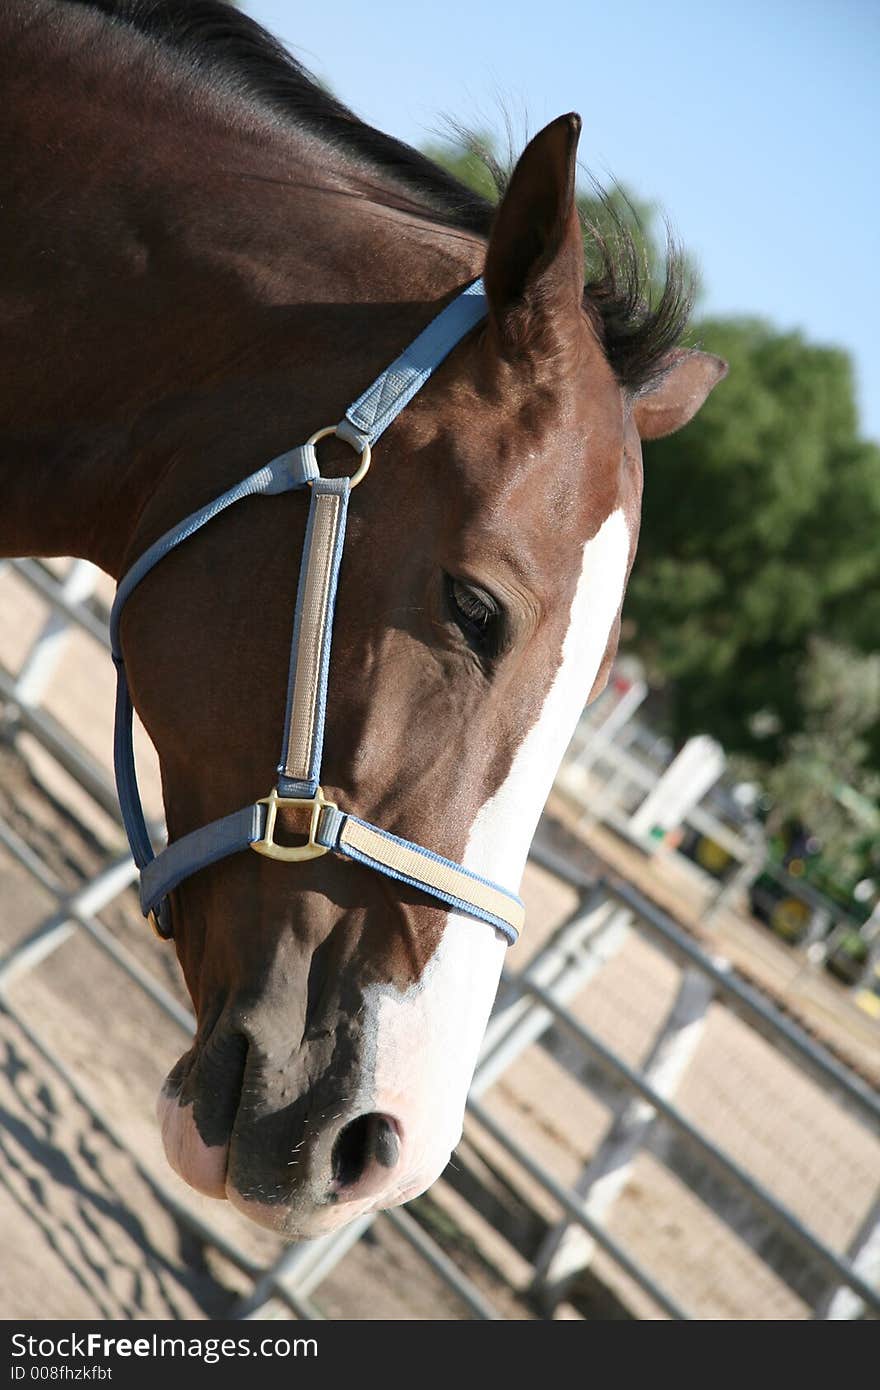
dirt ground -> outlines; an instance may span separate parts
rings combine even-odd
[[[0,995],[0,1238],[0,1318],[212,1318],[234,1315],[257,1274],[280,1253],[280,1244],[221,1204],[194,1196],[166,1167],[152,1110],[161,1079],[185,1045],[184,1033],[78,929],[30,972],[5,980]],[[835,1249],[848,1249],[877,1197],[880,1145],[852,1115],[720,1004],[712,1004],[675,1098],[682,1111]],[[696,1318],[806,1318],[823,1281],[754,1221],[656,1126],[608,1217],[608,1228]],[[504,1318],[536,1316],[527,1296],[535,1253],[560,1214],[554,1203],[471,1118],[453,1168],[414,1211]],[[605,831],[591,832],[591,849],[754,981],[864,1075],[876,1075],[880,1028],[856,1012],[844,995],[742,916],[727,914],[706,934],[699,886],[660,861],[647,866]],[[597,1071],[554,1034],[524,1052],[482,1098],[489,1113],[562,1183],[575,1182],[608,1131],[621,1098]],[[0,820],[33,849],[50,877],[72,892],[121,847],[119,829],[24,737],[18,751],[0,741]],[[326,1317],[456,1319],[468,1312],[385,1219],[378,1221],[311,1296]],[[572,1013],[633,1066],[646,1059],[680,985],[680,971],[646,936],[633,930],[569,1004]],[[87,638],[69,643],[45,697],[48,709],[69,720],[105,770],[109,763],[112,697],[108,660]],[[0,844],[0,960],[50,918],[56,900]],[[521,969],[574,906],[575,894],[533,865],[524,884],[530,930],[509,956],[510,970]],[[100,915],[102,923],[185,1005],[172,951],[151,938],[129,890]],[[662,1316],[604,1254],[593,1254],[588,1273],[557,1316],[605,1316],[585,1285],[591,1280],[624,1316]],[[13,575],[0,575],[0,662],[16,672],[46,613]],[[208,1231],[200,1237],[179,1219],[179,1208],[196,1212]],[[275,1299],[262,1316],[291,1316]]]

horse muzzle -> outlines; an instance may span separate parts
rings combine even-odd
[[[158,1116],[167,1159],[173,1170],[198,1193],[229,1201],[252,1221],[294,1239],[315,1237],[330,1232],[362,1214],[400,1204],[422,1193],[439,1175],[448,1160],[452,1144],[434,1148],[433,1161],[407,1127],[399,1105],[392,1102],[383,1110],[374,1098],[340,1097],[322,1104],[316,1094],[300,1097],[287,1106],[265,1107],[259,1097],[267,1089],[254,1079],[255,1068],[248,1066],[241,1077],[237,1107],[225,1138],[217,1121],[222,1109],[231,1112],[231,1103],[218,1107],[210,1120],[191,1081],[185,1088],[191,1098],[185,1101],[173,1072],[158,1101]]]

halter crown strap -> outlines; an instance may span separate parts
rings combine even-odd
[[[111,615],[111,645],[118,678],[114,757],[121,808],[132,851],[141,872],[141,908],[158,919],[159,934],[170,935],[166,896],[191,874],[249,846],[270,857],[295,861],[334,851],[425,892],[452,907],[497,927],[513,943],[523,923],[524,910],[520,897],[441,856],[343,812],[325,800],[319,785],[335,599],[350,494],[369,464],[369,448],[406,405],[461,338],[486,315],[483,283],[477,280],[452,301],[350,408],[334,432],[362,452],[361,468],[354,480],[320,478],[313,440],[282,455],[174,527],[150,547],[121,581]],[[226,508],[245,497],[303,488],[309,483],[311,495],[295,613],[283,743],[277,787],[266,798],[185,835],[154,857],[138,792],[132,742],[132,708],[119,639],[120,612],[130,593],[159,560]],[[275,843],[274,828],[278,809],[288,804],[310,811],[309,844],[290,848]]]
[[[440,313],[347,410],[336,432],[359,450],[374,443],[427,381],[436,368],[463,337],[486,316],[487,306],[482,278],[470,285]]]

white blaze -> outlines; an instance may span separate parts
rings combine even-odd
[[[374,1051],[374,1107],[398,1118],[405,1134],[400,1177],[417,1192],[438,1177],[460,1135],[465,1100],[505,955],[506,941],[485,923],[450,912],[439,948],[419,982],[402,995],[392,986],[374,986],[367,991],[366,1010],[371,1016],[363,1033],[372,1040]],[[534,831],[560,762],[599,669],[623,594],[630,540],[623,512],[617,509],[586,545],[558,670],[538,718],[519,747],[506,780],[478,812],[462,859],[465,867],[510,889],[518,888]]]
[[[467,868],[510,888],[519,883],[540,814],[549,794],[560,763],[599,670],[611,630],[621,602],[626,575],[630,538],[623,511],[615,510],[585,547],[581,570],[562,651],[562,660],[539,716],[516,753],[510,772],[498,791],[480,808],[472,828],[463,862]]]

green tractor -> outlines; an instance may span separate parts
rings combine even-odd
[[[877,845],[873,837],[865,842],[862,853],[855,856],[849,873],[845,874],[823,854],[820,840],[805,827],[794,821],[769,840],[766,867],[750,886],[750,903],[753,915],[789,944],[801,946],[824,940],[830,944],[824,962],[829,972],[848,986],[858,983],[871,958],[870,934],[864,931],[879,897],[872,873],[877,874]]]

